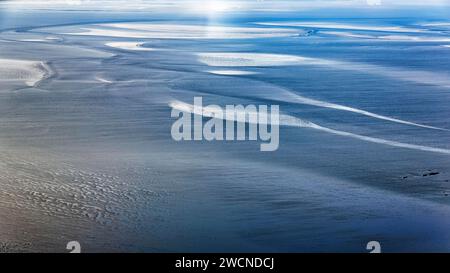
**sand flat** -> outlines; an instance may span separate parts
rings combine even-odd
[[[248,53],[226,52],[210,52],[206,53],[197,53],[198,61],[205,64],[209,66],[234,67],[247,67],[270,66],[277,66],[300,65],[314,61],[318,61],[314,59],[291,55],[279,54],[255,53]]]
[[[27,86],[33,86],[46,77],[51,74],[51,70],[44,62],[38,61],[23,60],[9,59],[0,59],[0,82],[5,82],[20,81],[24,82]]]
[[[82,32],[63,33],[69,35],[94,36],[122,37],[133,38],[182,39],[234,39],[257,38],[284,37],[299,35],[299,30],[270,28],[271,29],[263,28],[237,27],[220,26],[169,24],[128,23],[112,23],[106,24],[91,25],[81,28]]]

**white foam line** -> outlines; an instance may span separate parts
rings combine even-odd
[[[368,142],[386,145],[396,147],[415,150],[438,153],[445,154],[450,154],[450,150],[446,149],[405,143],[360,135],[348,132],[336,130],[318,125],[312,122],[284,114],[280,114],[279,125],[284,126],[315,129],[321,131],[341,136],[353,138]],[[173,101],[168,104],[172,108],[184,112],[207,117],[214,117],[214,113],[207,108],[209,107],[194,107],[194,105],[178,101]],[[224,116],[224,120],[233,120],[237,113],[228,113]],[[250,117],[259,113],[254,112],[249,112]],[[246,122],[252,123],[253,118],[249,118]]]
[[[304,27],[316,28],[333,29],[339,29],[354,30],[371,31],[394,32],[422,32],[425,30],[414,28],[408,28],[397,26],[379,26],[361,25],[347,24],[331,22],[260,22],[262,23],[255,23],[259,25],[272,26],[281,26]]]
[[[422,26],[450,26],[450,22],[435,22],[437,23],[432,23],[422,24]]]
[[[376,36],[371,35],[359,34],[348,32],[329,31],[320,31],[320,33],[330,35],[342,37],[353,38],[372,39],[376,38]]]
[[[387,145],[397,147],[416,150],[446,154],[450,154],[450,150],[446,149],[419,145],[405,143],[377,138],[360,135],[347,132],[343,131],[340,131],[324,127],[314,124],[316,126],[314,128],[322,131],[327,132],[338,135],[343,136],[354,138],[369,142]]]
[[[438,127],[420,124],[403,120],[381,115],[360,109],[355,108],[347,106],[336,104],[318,100],[307,98],[293,93],[289,91],[286,91],[290,98],[285,101],[288,102],[295,102],[315,106],[334,109],[337,110],[346,111],[356,113],[374,118],[393,122],[408,125],[437,130],[450,131],[450,130]]]
[[[387,35],[383,36],[375,36],[376,39],[380,39],[392,41],[399,41],[424,42],[450,42],[450,38],[445,37],[419,36],[399,35]]]
[[[434,42],[450,42],[450,40],[448,37],[438,36],[429,36],[407,35],[377,35],[361,34],[343,31],[320,31],[320,33],[330,35],[341,37],[355,38],[368,39],[380,40],[398,42],[421,42],[425,43]]]
[[[206,71],[206,72],[217,75],[231,76],[248,75],[252,75],[257,74],[259,73],[251,71],[233,70],[208,70],[210,71]]]
[[[96,80],[103,83],[109,83],[107,84],[114,83],[112,81],[99,77],[95,77]]]
[[[16,41],[27,42],[48,42],[46,43],[50,42],[60,40],[59,38],[55,37],[47,36],[49,37],[41,38],[36,38],[20,39]]]
[[[25,42],[48,42],[48,40],[42,39],[22,39],[18,41]]]
[[[156,49],[151,48],[142,47],[144,44],[144,42],[109,42],[104,44],[107,45],[105,46],[116,48],[125,50],[140,51],[152,51]]]
[[[95,80],[98,82],[106,83],[108,84],[115,83],[119,84],[126,83],[133,83],[141,82],[145,82],[149,81],[144,79],[126,80],[113,80],[113,81],[97,76],[96,75]],[[88,82],[90,82],[89,80]]]

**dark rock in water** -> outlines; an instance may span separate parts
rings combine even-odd
[[[434,176],[440,174],[440,172],[433,170],[429,170],[419,173],[409,175],[405,175],[401,177],[401,179],[405,179],[417,177],[423,177]],[[445,182],[449,182],[448,178]]]
[[[305,37],[313,35],[317,33],[317,31],[315,30],[309,30],[307,31],[303,34],[299,35],[301,36],[305,36]]]
[[[424,177],[427,176],[432,176],[437,175],[440,173],[436,171],[428,171],[430,172],[423,173],[422,177],[423,175]]]

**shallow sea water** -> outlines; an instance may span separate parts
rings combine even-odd
[[[37,11],[17,14],[2,10],[6,15],[0,23],[0,58],[46,62],[53,74],[33,87],[20,82],[0,82],[0,251],[64,251],[67,241],[78,240],[85,251],[197,252],[202,251],[306,252],[313,251],[364,252],[367,241],[380,240],[384,251],[448,251],[450,246],[449,220],[450,212],[450,154],[424,149],[398,147],[397,142],[450,151],[450,49],[444,46],[449,42],[410,41],[378,38],[399,33],[331,28],[336,23],[364,26],[394,26],[421,30],[400,35],[444,40],[449,38],[449,29],[424,26],[414,19],[394,20],[317,20],[321,27],[259,25],[268,18],[243,17],[225,22],[208,22],[226,28],[212,35],[204,20],[184,19],[161,15],[151,18],[145,14]],[[311,128],[281,126],[279,151],[268,153],[260,152],[258,142],[174,142],[171,137],[170,102],[175,100],[193,104],[193,96],[202,96],[205,104],[278,104],[283,114],[309,121],[328,129],[383,140],[385,144]],[[126,36],[137,20],[148,28],[155,24],[172,24],[162,32],[139,38]],[[127,25],[118,37],[83,35],[84,30],[112,28],[98,25],[111,22]],[[201,37],[175,37],[186,25],[191,26]],[[251,37],[243,28],[261,28],[256,32],[275,37]],[[131,41],[152,51],[132,50]],[[107,43],[126,44],[126,48],[110,47]],[[350,32],[372,38],[348,37]],[[212,60],[205,61],[200,54],[211,54]],[[210,71],[229,71],[219,75]],[[289,21],[302,21],[292,16]]]

